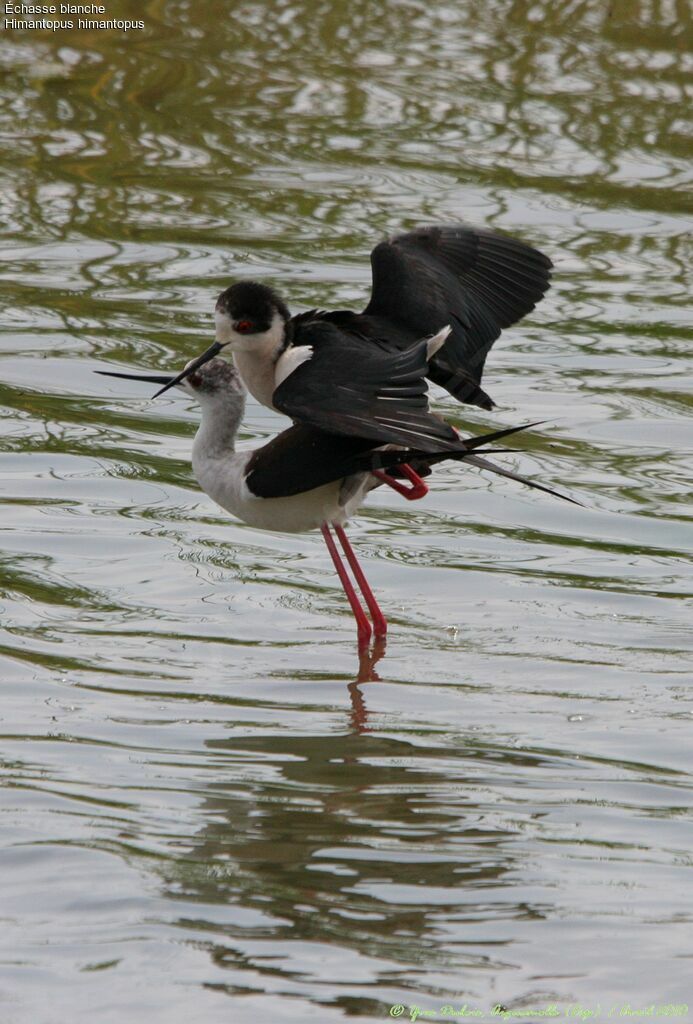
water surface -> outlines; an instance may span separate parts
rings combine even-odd
[[[667,2],[352,3],[109,2],[110,17],[144,17],[145,32],[2,32],[0,98],[2,588],[0,592],[2,811],[0,1001],[10,1024],[220,1021],[385,1020],[391,1006],[514,1007],[581,1004],[597,1013],[690,1000],[693,532],[691,524],[693,365],[687,308],[690,249],[686,4]],[[583,501],[582,509],[457,465],[440,469],[425,503],[406,505],[393,493],[375,494],[350,531],[392,627],[386,654],[375,664],[357,661],[352,620],[318,535],[267,535],[230,520],[196,488],[188,463],[197,412],[182,396],[152,402],[139,385],[96,378],[94,368],[173,370],[210,341],[214,297],[232,278],[255,277],[280,286],[292,307],[362,305],[369,291],[368,251],[385,233],[424,222],[464,219],[519,235],[548,252],[556,266],[555,286],[534,314],[496,343],[484,380],[499,409],[488,415],[434,392],[435,408],[472,432],[541,419],[508,464]],[[241,443],[257,445],[285,421],[250,402]]]

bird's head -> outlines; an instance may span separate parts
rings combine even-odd
[[[270,361],[275,359],[285,342],[286,326],[291,314],[282,300],[270,287],[254,282],[239,282],[226,289],[218,298],[215,312],[216,324],[216,340],[207,350],[187,365],[185,369],[161,388],[153,397],[157,397],[172,387],[178,385],[215,357],[219,356],[222,361],[229,360],[233,352],[254,353]]]
[[[176,386],[193,397],[203,406],[212,403],[218,406],[226,406],[233,408],[244,405],[246,393],[238,373],[233,364],[223,359],[216,357],[188,373]],[[195,360],[186,365],[186,370]]]
[[[257,282],[246,281],[233,284],[220,294],[215,307],[216,340],[222,347],[234,352],[254,353],[272,358],[284,342],[286,326],[290,313],[284,302],[270,287]]]

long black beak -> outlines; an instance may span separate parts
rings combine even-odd
[[[99,371],[95,371],[96,374],[124,379],[127,379],[169,386],[174,380],[173,376],[157,375],[144,375],[105,371]]]
[[[176,376],[172,378],[167,378],[163,387],[152,396],[152,398],[158,397],[166,391],[179,383],[201,366],[213,358],[224,346],[216,340],[205,352],[194,360],[181,372]]]

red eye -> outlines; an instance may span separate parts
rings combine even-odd
[[[253,323],[249,320],[241,320],[236,323],[235,328],[237,332],[242,334],[249,333],[253,332]]]

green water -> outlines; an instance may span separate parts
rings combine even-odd
[[[693,1002],[692,795],[693,518],[691,513],[693,377],[687,279],[690,263],[689,6],[672,0],[326,3],[108,2],[109,17],[144,19],[145,31],[0,32],[1,548],[0,1018],[4,1024],[79,1024],[387,1020],[392,1005],[469,1008],[581,1006],[603,1019],[611,1010]],[[94,376],[94,368],[174,370],[211,341],[214,297],[233,279],[252,276],[279,286],[292,306],[361,306],[369,292],[369,249],[390,230],[461,218],[519,235],[552,256],[554,288],[533,315],[497,342],[484,380],[499,409],[488,415],[433,393],[436,408],[470,431],[542,419],[508,464],[581,500],[582,509],[457,465],[440,468],[425,503],[377,492],[350,531],[392,627],[386,654],[375,664],[357,661],[352,620],[319,535],[262,534],[229,519],[196,488],[188,462],[197,413],[182,395],[149,402],[149,389]],[[252,447],[286,422],[251,401],[241,441]]]

